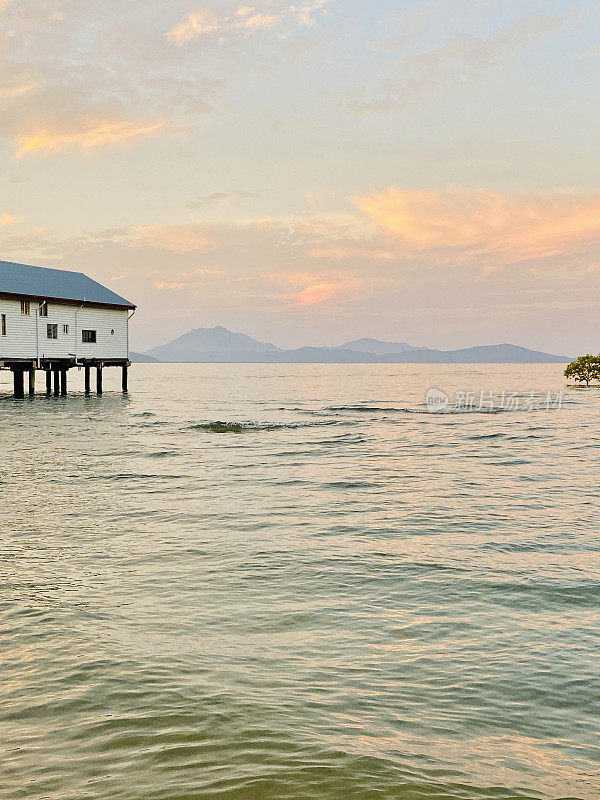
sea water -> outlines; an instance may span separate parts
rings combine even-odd
[[[191,800],[197,798],[268,800],[576,798],[594,800],[600,796],[600,390],[566,389],[561,365],[149,365],[133,365],[128,397],[118,394],[118,371],[105,370],[105,396],[84,398],[80,375],[72,374],[69,398],[10,399],[8,373],[0,373],[0,724],[0,797],[4,800]],[[449,398],[429,414],[425,397],[432,388]]]

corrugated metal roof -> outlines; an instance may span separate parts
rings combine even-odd
[[[21,295],[46,299],[62,299],[103,305],[120,306],[133,309],[135,305],[82,273],[33,266],[4,261],[0,261],[0,294]]]

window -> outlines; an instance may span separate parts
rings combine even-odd
[[[69,325],[67,324],[63,324],[62,329],[62,333],[64,334],[68,334],[69,332]]]
[[[58,325],[56,324],[47,324],[47,338],[50,339],[54,339],[54,340],[58,338]]]
[[[24,315],[30,315],[30,302],[28,301],[23,301],[25,300],[21,301],[21,314]]]
[[[7,333],[6,318],[6,314],[2,314],[1,317],[1,335],[6,337]]]
[[[48,305],[47,301],[44,301],[39,303],[39,316],[42,317],[48,317]]]
[[[82,330],[82,343],[96,343],[96,330]]]

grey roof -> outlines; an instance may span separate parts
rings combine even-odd
[[[135,305],[82,273],[27,265],[4,261],[0,261],[0,294],[7,294],[48,299],[61,299],[103,305],[119,306],[134,309]]]

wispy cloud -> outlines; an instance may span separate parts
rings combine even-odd
[[[155,289],[161,292],[166,291],[175,291],[185,289],[189,289],[199,283],[199,279],[221,275],[223,271],[208,267],[199,267],[182,272],[175,276],[171,275],[168,279],[155,280],[153,284]]]
[[[346,105],[349,111],[356,114],[385,113],[401,110],[417,100],[426,92],[438,86],[450,84],[458,80],[464,81],[465,76],[480,76],[501,63],[512,60],[530,43],[559,29],[566,23],[568,17],[554,14],[542,14],[537,16],[523,17],[497,29],[489,38],[485,39],[463,32],[455,34],[444,44],[436,48],[407,56],[402,50],[395,64],[394,72],[403,76],[399,79],[383,79],[372,87],[354,87],[346,93]]]
[[[216,192],[209,194],[200,196],[186,203],[187,207],[192,210],[197,210],[211,206],[225,206],[229,205],[235,200],[255,198],[257,194],[250,192]]]
[[[292,308],[304,309],[316,306],[347,301],[353,298],[358,290],[364,286],[365,279],[352,271],[314,272],[287,272],[281,271],[262,276],[269,282],[285,287],[284,291],[276,296],[286,305]]]
[[[142,226],[136,227],[133,232],[145,246],[178,253],[208,252],[217,248],[219,243],[203,228],[194,224],[187,225],[164,225]]]
[[[158,281],[154,283],[154,288],[159,291],[172,290],[177,290],[187,288],[188,284],[186,282],[170,281]]]
[[[104,148],[109,148],[125,144],[137,139],[154,136],[163,131],[164,125],[160,122],[148,122],[132,120],[117,121],[99,120],[86,123],[76,130],[55,130],[41,129],[21,134],[16,137],[17,150],[16,154],[18,158],[35,153],[45,154],[58,152],[73,148],[85,151],[91,151]]]
[[[193,210],[195,210],[213,205],[225,205],[230,199],[232,195],[228,193],[218,192],[213,194],[204,195],[186,203],[187,207]]]
[[[170,41],[178,45],[182,45],[197,38],[214,35],[220,36],[233,31],[238,31],[250,34],[262,29],[273,29],[279,22],[278,15],[255,13],[254,9],[249,7],[241,7],[233,17],[221,17],[209,8],[204,8],[190,15],[168,32],[167,37]]]
[[[261,264],[281,264],[280,281],[287,286],[284,294],[292,304],[311,305],[326,301],[356,287],[356,277],[349,282],[348,275],[420,267],[431,271],[443,266],[464,266],[475,276],[520,263],[526,269],[555,269],[559,258],[581,256],[583,269],[600,257],[600,195],[562,191],[514,194],[485,189],[453,188],[423,191],[394,187],[354,197],[355,213],[232,219],[215,222],[144,226],[133,229],[134,241],[152,249],[191,255],[218,251],[218,258],[236,264],[236,271],[254,275]]]
[[[33,83],[24,84],[0,87],[0,102],[19,97],[32,91],[37,88],[37,84]]]
[[[355,198],[356,206],[396,240],[400,255],[424,255],[428,258],[448,262],[475,261],[480,263],[484,256],[500,265],[583,252],[600,243],[600,196],[562,192],[543,192],[533,195],[514,195],[483,189],[452,189],[440,191],[419,191],[392,188]]]
[[[337,296],[348,287],[345,283],[326,282],[312,284],[299,291],[295,296],[295,300],[294,305],[301,307],[307,307],[324,304]]]
[[[587,58],[594,59],[600,57],[600,46],[598,45],[586,50],[579,55],[579,58],[584,59],[589,59]]]
[[[314,247],[308,247],[305,252],[309,258],[338,261],[359,260],[370,262],[386,262],[398,260],[398,251],[370,242],[346,240]]]
[[[175,54],[163,36],[164,25],[156,24],[160,8],[148,8],[146,14],[137,2],[120,9],[117,21],[112,12],[112,1],[99,5],[92,0],[79,0],[76,4],[61,0],[58,4],[45,0],[34,3],[10,3],[3,14],[2,58],[0,62],[0,137],[16,143],[16,156],[21,157],[34,153],[45,156],[68,150],[87,154],[125,146],[150,137],[187,133],[210,108],[209,103],[223,87],[223,79],[206,76],[206,65],[194,62],[183,52]]]
[[[190,14],[166,34],[168,40],[180,46],[200,37],[215,37],[222,40],[227,34],[236,34],[244,36],[250,36],[259,32],[277,30],[280,36],[285,36],[289,27],[309,27],[315,24],[315,13],[323,11],[332,0],[304,0],[304,2],[283,6],[277,11],[270,6],[261,11],[254,6],[239,6],[231,16],[220,15],[207,6]]]

